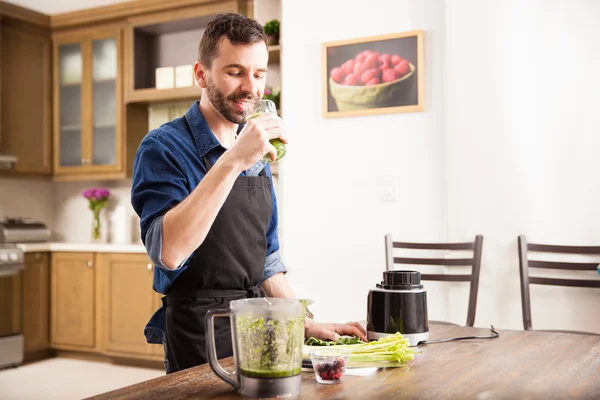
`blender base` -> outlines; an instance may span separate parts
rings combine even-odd
[[[289,397],[298,395],[300,393],[301,383],[301,373],[295,376],[282,378],[253,378],[242,375],[240,376],[241,382],[239,393],[247,396],[256,397]]]

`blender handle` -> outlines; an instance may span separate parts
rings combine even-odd
[[[217,357],[214,330],[214,317],[231,317],[231,313],[229,309],[212,309],[207,312],[205,317],[206,345],[206,349],[207,351],[209,364],[214,373],[237,390],[240,389],[239,374],[231,373],[227,372],[219,363]]]

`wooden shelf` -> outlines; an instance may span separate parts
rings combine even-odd
[[[60,86],[64,88],[73,87],[81,87],[81,82],[69,82],[67,83],[60,83]]]
[[[113,85],[116,81],[116,78],[104,78],[100,79],[95,79],[91,82],[96,83],[113,83]]]
[[[135,103],[153,103],[186,100],[195,99],[199,99],[201,95],[201,88],[194,86],[192,87],[166,89],[157,89],[153,88],[145,89],[139,89],[132,91],[126,101],[128,104]]]
[[[115,125],[113,124],[103,124],[101,125],[94,125],[94,128],[97,129],[115,129]]]
[[[81,130],[81,126],[79,125],[66,125],[59,128],[64,132],[70,132],[79,131]]]
[[[277,45],[275,46],[269,46],[269,63],[278,64],[280,63],[280,59],[281,45]]]

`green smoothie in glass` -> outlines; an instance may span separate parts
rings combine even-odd
[[[265,113],[276,113],[276,107],[273,101],[265,99],[254,102],[250,107],[247,112],[248,116],[245,118],[248,120],[255,118]],[[270,140],[271,145],[273,145],[277,151],[277,158],[273,161],[277,161],[284,157],[286,153],[286,148],[284,143],[280,139],[276,138]],[[267,154],[261,159],[265,162],[270,162],[272,161],[269,154]]]

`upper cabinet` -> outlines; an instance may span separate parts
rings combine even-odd
[[[111,174],[122,175],[124,171],[123,101],[122,90],[122,28],[95,29],[86,34],[71,34],[55,35],[54,42],[54,173],[57,178],[79,176],[103,178],[110,178]]]
[[[52,171],[51,116],[51,44],[49,31],[15,20],[0,17],[0,116],[0,149],[2,153],[14,155],[18,158],[13,170],[7,173],[13,175],[50,175]]]
[[[201,91],[193,80],[191,68],[198,58],[198,44],[207,25],[217,14],[240,11],[239,1],[221,1],[219,2],[210,2],[177,9],[167,9],[157,12],[129,18],[125,32],[125,59],[126,71],[125,90],[127,103],[152,103],[199,99]],[[157,71],[160,67],[164,76],[157,80]]]

